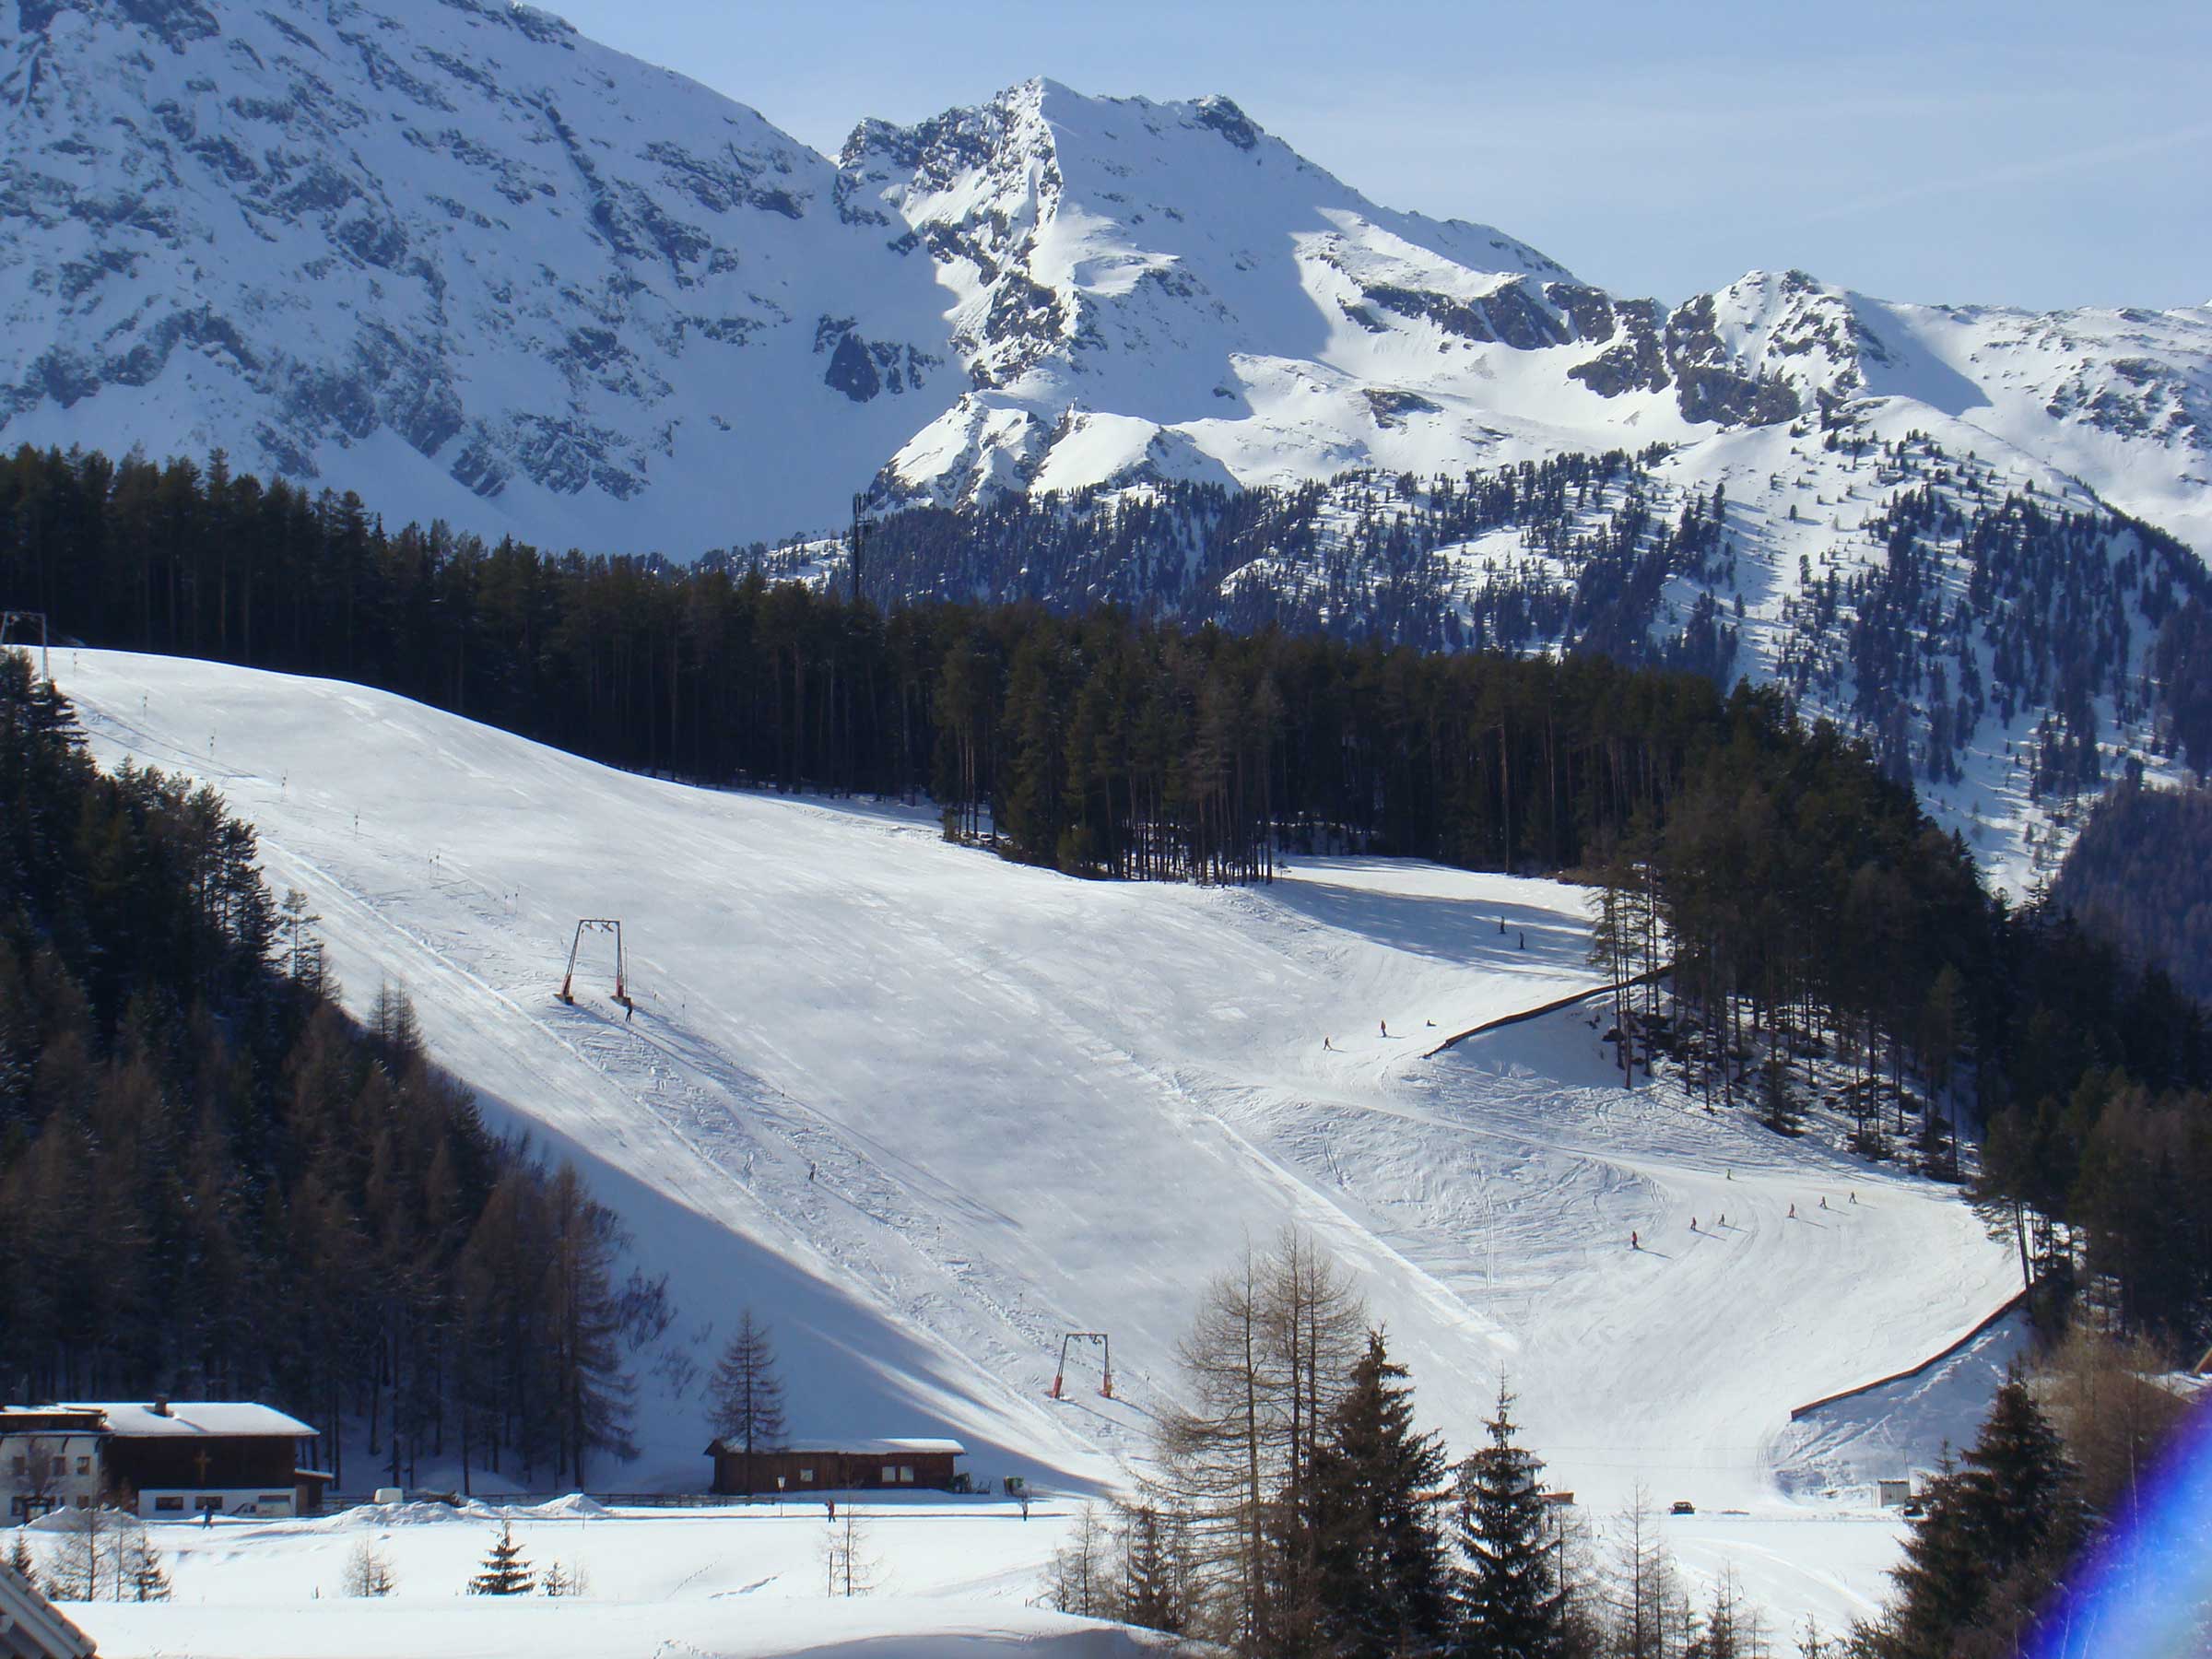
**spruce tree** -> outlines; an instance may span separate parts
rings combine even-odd
[[[778,1374],[768,1326],[757,1321],[749,1306],[741,1312],[738,1326],[709,1381],[714,1428],[723,1445],[742,1454],[742,1491],[747,1498],[754,1494],[753,1460],[757,1453],[781,1447],[785,1434],[782,1385]]]
[[[1905,1544],[1906,1562],[1892,1574],[1901,1594],[1881,1622],[1860,1632],[1860,1645],[1877,1659],[1947,1659],[1962,1636],[1994,1618],[2015,1618],[2022,1608],[1996,1606],[1995,1587],[2004,1584],[2006,1595],[2028,1594],[2055,1578],[2082,1535],[2084,1517],[2064,1444],[2016,1370],[1999,1389],[1975,1445],[1930,1486],[1925,1514]]]
[[[478,1574],[470,1581],[469,1590],[472,1594],[500,1596],[528,1594],[534,1587],[534,1578],[520,1544],[513,1539],[511,1523],[502,1523],[499,1540],[492,1546]]]
[[[1407,1370],[1389,1359],[1382,1333],[1371,1330],[1366,1351],[1352,1368],[1348,1390],[1327,1417],[1324,1438],[1316,1450],[1312,1477],[1318,1630],[1327,1652],[1346,1659],[1374,1659],[1434,1649],[1445,1636],[1449,1619],[1448,1571],[1443,1546],[1430,1518],[1425,1497],[1441,1480],[1447,1464],[1436,1436],[1415,1431]]]
[[[1554,1659],[1565,1650],[1565,1594],[1539,1474],[1543,1464],[1515,1441],[1510,1409],[1513,1397],[1500,1382],[1496,1414],[1487,1424],[1489,1444],[1466,1458],[1458,1472],[1459,1499],[1453,1528],[1465,1563],[1459,1576],[1456,1617],[1450,1652],[1472,1659]]]
[[[1126,1624],[1178,1635],[1185,1630],[1188,1619],[1174,1543],[1169,1535],[1171,1525],[1152,1505],[1140,1505],[1127,1511],[1124,1531],[1118,1618]]]

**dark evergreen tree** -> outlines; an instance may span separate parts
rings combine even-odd
[[[1328,1415],[1311,1474],[1317,1627],[1325,1652],[1341,1659],[1379,1659],[1436,1652],[1451,1626],[1449,1569],[1442,1542],[1430,1518],[1430,1503],[1447,1465],[1438,1437],[1416,1431],[1407,1371],[1389,1359],[1382,1332],[1371,1331],[1366,1351],[1353,1368],[1346,1393]]]
[[[759,1453],[781,1447],[785,1434],[783,1392],[767,1327],[748,1307],[741,1312],[737,1327],[710,1378],[709,1394],[712,1425],[724,1448],[741,1453],[742,1491],[748,1498],[754,1493],[753,1459]]]
[[[469,1593],[477,1595],[501,1596],[527,1594],[534,1589],[535,1579],[521,1545],[513,1539],[511,1523],[502,1523],[498,1539],[490,1547],[478,1573],[469,1582]]]
[[[1905,1563],[1892,1573],[1900,1594],[1885,1618],[1859,1632],[1859,1644],[1875,1659],[1948,1659],[1968,1635],[1996,1624],[2018,1628],[2033,1616],[2083,1536],[2085,1520],[2075,1488],[2075,1475],[2060,1439],[2017,1369],[2001,1386],[1974,1446],[1931,1484],[1924,1514],[1905,1544]]]
[[[1513,1399],[1501,1382],[1495,1416],[1486,1424],[1489,1444],[1469,1455],[1459,1467],[1454,1530],[1463,1562],[1457,1577],[1456,1614],[1449,1651],[1466,1659],[1563,1659],[1568,1628],[1561,1543],[1540,1482],[1541,1462],[1516,1442],[1509,1411]]]
[[[1144,1503],[1129,1509],[1124,1517],[1118,1617],[1123,1623],[1179,1635],[1189,1628],[1189,1613],[1176,1520],[1164,1518],[1156,1507]]]

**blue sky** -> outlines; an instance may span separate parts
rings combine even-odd
[[[930,6],[848,0],[833,7],[741,7],[702,0],[556,0],[552,7],[606,43],[688,74],[755,108],[794,135],[830,152],[862,115],[912,121],[1042,73],[1085,91],[1174,99],[1219,90],[1305,155],[1382,205],[1496,224],[1613,290],[1677,300],[1759,266],[1794,266],[1885,298],[1934,301],[2167,306],[2212,302],[2212,5],[2020,3],[1661,4],[1600,0],[1547,7],[1406,2],[1386,6],[1143,0],[1108,6],[996,0]]]

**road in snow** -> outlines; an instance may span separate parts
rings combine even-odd
[[[1435,1427],[1470,1448],[1503,1373],[1555,1482],[1604,1510],[1635,1488],[1780,1516],[1801,1513],[1778,1477],[1790,1406],[1914,1363],[1982,1318],[2014,1288],[2010,1259],[1945,1190],[1700,1110],[1674,1088],[1621,1090],[1599,1041],[1599,1008],[1547,1017],[1425,1057],[1441,1036],[1590,986],[1583,892],[1555,884],[1371,859],[1300,860],[1272,888],[1232,890],[1082,882],[944,843],[917,809],[696,790],[617,772],[372,690],[166,659],[83,651],[53,658],[100,756],[205,775],[258,828],[272,885],[306,892],[352,1004],[390,978],[411,992],[434,1053],[482,1093],[492,1123],[524,1124],[582,1165],[670,1285],[702,1363],[748,1301],[775,1327],[800,1433],[957,1433],[985,1477],[1018,1470],[1068,1489],[1112,1486],[1173,1386],[1172,1351],[1205,1277],[1290,1220],[1312,1229],[1357,1275]],[[647,1381],[641,1463],[594,1484],[695,1487],[704,1479],[702,1412]],[[1877,1467],[1853,1465],[1848,1434],[1824,1449],[1818,1479],[1850,1488],[1972,1429],[1955,1390],[1893,1429]],[[574,1008],[553,996],[578,916],[623,918],[638,1014],[622,1019],[604,945],[588,947]],[[1112,1333],[1118,1399],[1042,1397],[1065,1329]]]

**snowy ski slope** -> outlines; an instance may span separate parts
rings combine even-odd
[[[412,993],[434,1053],[481,1093],[488,1114],[578,1159],[682,1309],[671,1336],[706,1362],[747,1301],[774,1325],[801,1434],[956,1433],[974,1472],[1078,1489],[1114,1485],[1173,1384],[1172,1350],[1205,1278],[1290,1221],[1312,1229],[1358,1277],[1435,1427],[1469,1447],[1504,1372],[1554,1481],[1602,1512],[1635,1488],[1793,1521],[1862,1503],[1864,1485],[1971,1432],[1973,1389],[1930,1390],[1865,1437],[1848,1425],[1820,1439],[1818,1469],[1796,1467],[1790,1407],[1914,1364],[1976,1324],[2016,1288],[2009,1258],[1945,1190],[1700,1110],[1671,1088],[1620,1089],[1589,1010],[1544,1017],[1425,1057],[1442,1037],[1591,986],[1582,892],[1564,886],[1380,860],[1303,860],[1266,890],[1082,883],[944,843],[921,809],[707,792],[623,774],[376,691],[182,661],[83,651],[53,658],[100,757],[205,775],[257,827],[271,884],[307,894],[351,1004],[389,978]],[[702,1484],[703,1415],[646,1378],[640,1465],[594,1477],[619,1490]],[[622,917],[639,1012],[623,1021],[606,954],[586,958],[572,1009],[553,995],[577,917]],[[1077,1372],[1065,1404],[1043,1397],[1066,1329],[1112,1333],[1117,1399]]]

